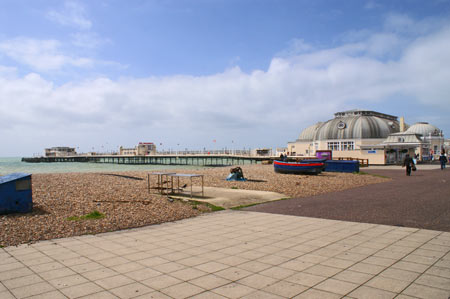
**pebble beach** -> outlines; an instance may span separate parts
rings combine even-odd
[[[210,206],[178,200],[169,201],[167,197],[159,194],[156,190],[147,191],[147,171],[134,171],[132,172],[32,174],[33,200],[33,213],[0,215],[0,246],[5,247],[44,240],[105,232],[156,224],[194,217],[211,210]],[[227,188],[279,192],[291,197],[300,198],[384,182],[390,179],[369,175],[345,173],[331,173],[325,172],[319,175],[288,175],[275,173],[272,165],[246,165],[241,167],[248,182],[229,182],[225,180],[230,172],[230,167],[223,167],[170,170],[179,173],[187,173],[204,174],[204,186]],[[100,212],[103,217],[96,219],[85,219],[82,217],[95,211]],[[199,181],[194,181],[194,185],[199,185]]]

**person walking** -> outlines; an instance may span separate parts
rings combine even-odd
[[[446,164],[448,161],[447,156],[446,158],[445,153],[442,152],[439,158],[440,163],[441,167],[441,170],[444,170],[446,168]]]
[[[414,165],[413,159],[408,155],[410,154],[406,154],[405,158],[403,162],[403,167],[407,166],[406,167],[406,175],[409,176],[411,175],[411,172],[412,168]]]

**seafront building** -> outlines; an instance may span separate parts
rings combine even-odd
[[[156,146],[154,143],[148,142],[139,142],[139,144],[133,148],[125,148],[121,146],[119,149],[119,155],[132,156],[140,156],[155,155],[156,153]]]
[[[270,148],[257,148],[250,151],[251,156],[264,156],[268,157],[273,156],[273,150]]]
[[[334,159],[341,158],[367,159],[369,164],[394,164],[402,162],[406,154],[417,156],[419,160],[424,161],[437,158],[444,147],[444,133],[436,127],[423,121],[410,126],[404,122],[404,118],[382,113],[368,110],[357,109],[335,113],[334,118],[324,122],[319,122],[303,130],[296,141],[288,143],[288,151],[290,156],[315,156],[317,151],[324,150],[330,150]]]
[[[77,155],[75,148],[67,147],[54,147],[50,148],[46,148],[45,151],[45,156],[48,157],[62,157],[73,156]]]

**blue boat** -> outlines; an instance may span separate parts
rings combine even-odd
[[[307,159],[297,160],[297,163],[323,163],[325,164],[328,160],[329,162],[329,160],[322,158],[316,158],[312,159]]]
[[[359,172],[359,161],[355,161],[351,160],[350,161],[344,160],[327,160],[325,163],[325,167],[324,171],[329,172],[343,172],[350,173]]]
[[[287,162],[279,161],[275,160],[273,163],[275,172],[279,173],[288,174],[317,174],[321,173],[324,168],[324,163],[322,162]]]

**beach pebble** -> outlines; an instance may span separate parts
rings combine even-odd
[[[33,212],[26,214],[9,214],[0,217],[0,246],[8,246],[58,238],[113,231],[178,220],[196,216],[206,211],[210,211],[208,207],[198,205],[196,210],[188,203],[177,200],[167,200],[167,196],[160,195],[156,190],[147,191],[147,172],[87,173],[32,174],[33,200]],[[229,167],[217,168],[180,169],[174,172],[204,174],[204,186],[280,192],[290,197],[307,197],[319,194],[343,190],[369,184],[383,182],[388,179],[373,176],[344,173],[323,173],[319,175],[309,175],[301,176],[274,173],[272,165],[246,165],[241,167],[248,181],[226,181],[229,171]],[[81,217],[94,211],[98,211],[106,216],[102,218],[89,220],[68,220],[69,217]],[[201,186],[201,179],[195,178],[192,185]],[[190,180],[183,181],[179,184],[190,184]],[[127,176],[136,178],[130,180]]]

